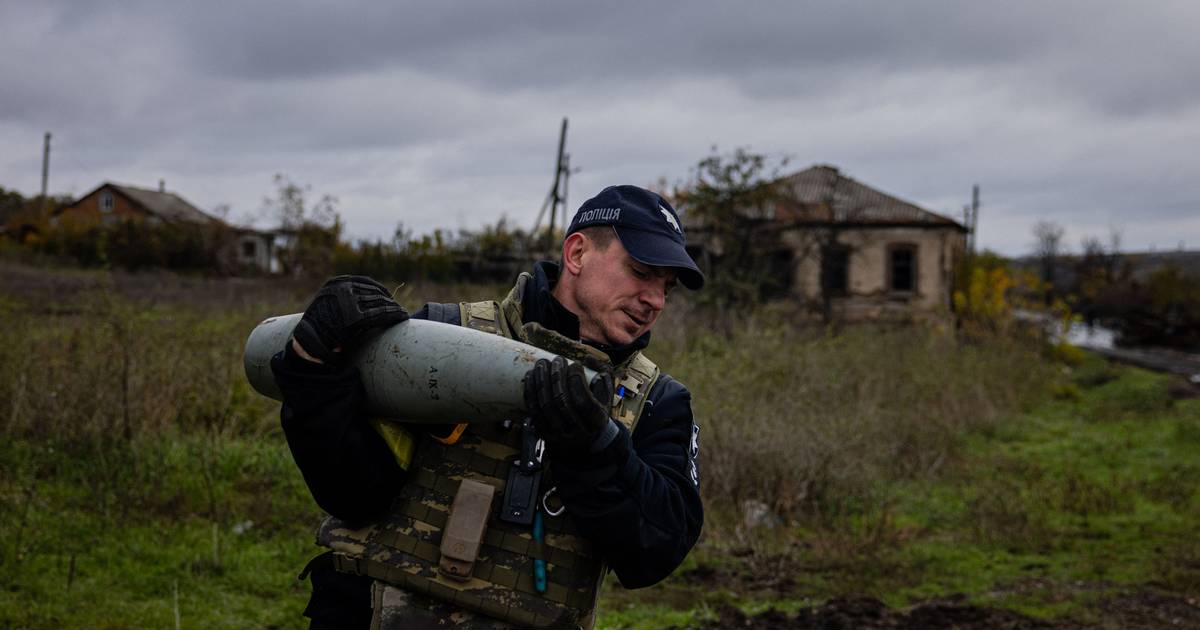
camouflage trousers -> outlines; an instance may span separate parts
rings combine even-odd
[[[466,611],[456,606],[398,588],[376,580],[372,586],[372,617],[371,630],[435,630],[453,629],[458,630],[511,630],[518,627],[501,621]]]

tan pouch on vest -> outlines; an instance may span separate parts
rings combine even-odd
[[[471,576],[474,564],[479,552],[490,515],[492,501],[495,491],[493,486],[469,479],[463,479],[455,496],[443,534],[440,549],[439,573],[445,577],[461,581],[468,580]]]

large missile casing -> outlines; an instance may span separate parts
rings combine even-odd
[[[366,394],[367,411],[373,415],[421,423],[482,422],[521,418],[525,415],[522,378],[539,358],[553,359],[555,355],[532,346],[496,335],[458,326],[423,320],[408,320],[392,327],[367,340],[349,360],[359,368]],[[257,392],[274,399],[283,400],[270,367],[271,357],[285,348],[302,313],[265,319],[252,331],[246,343],[244,365],[248,381]],[[586,369],[589,381],[596,375],[592,370]]]

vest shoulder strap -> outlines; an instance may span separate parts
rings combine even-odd
[[[461,325],[480,331],[512,338],[500,315],[500,305],[495,301],[481,301],[479,302],[460,302],[459,305],[461,321]]]
[[[613,407],[613,417],[624,425],[632,432],[646,405],[650,391],[661,375],[661,371],[655,363],[639,351],[626,361],[623,367],[619,369],[614,384],[617,388],[617,399]]]

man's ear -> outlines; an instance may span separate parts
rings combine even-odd
[[[584,233],[576,232],[568,236],[563,243],[562,255],[563,263],[563,270],[577,276],[582,268],[582,260],[585,254],[591,247],[591,242]]]

